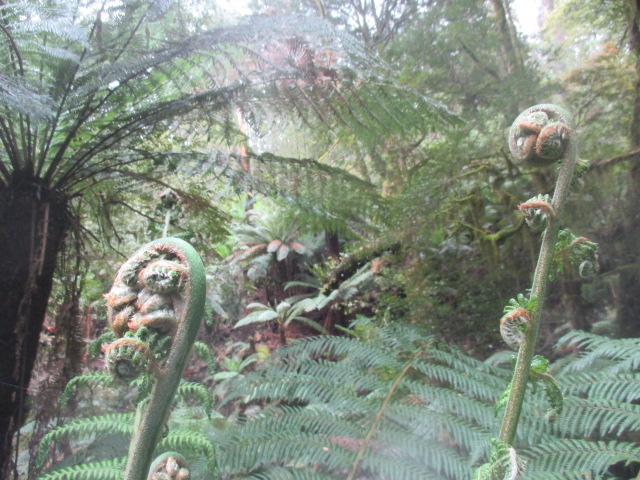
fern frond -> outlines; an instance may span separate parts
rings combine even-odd
[[[553,425],[552,431],[559,437],[590,438],[595,435],[599,438],[605,438],[610,435],[614,435],[619,438],[626,432],[633,431],[640,431],[640,406],[612,400],[588,400],[571,397],[566,399],[563,411]]]
[[[303,469],[297,468],[295,466],[285,467],[274,465],[263,468],[264,469],[239,477],[233,477],[239,480],[335,480],[335,476],[331,476],[324,474],[318,473]]]
[[[195,453],[199,455],[204,455],[207,461],[207,466],[210,472],[214,471],[216,467],[216,447],[208,437],[200,432],[176,430],[170,432],[158,445],[158,451],[177,451],[184,455]]]
[[[176,392],[176,397],[185,401],[189,397],[196,398],[203,408],[208,417],[210,417],[213,409],[213,400],[209,391],[204,385],[196,382],[185,382],[180,383]]]
[[[113,377],[106,371],[97,371],[80,375],[73,378],[66,385],[60,397],[59,404],[61,408],[65,408],[72,397],[75,390],[86,387],[92,389],[98,386],[109,386],[113,384]]]
[[[566,375],[562,376],[562,388],[566,394],[581,397],[606,400],[614,400],[626,402],[631,402],[640,399],[640,375],[631,373],[627,374],[619,374],[614,377],[607,375],[603,375],[602,371],[596,372],[586,372],[578,374]]]
[[[489,428],[470,422],[457,415],[437,411],[428,407],[408,403],[414,399],[408,396],[406,399],[391,406],[384,425],[393,424],[416,436],[415,441],[419,443],[438,441],[454,441],[456,445],[465,450],[469,453],[471,464],[489,451],[484,441],[491,432]]]
[[[561,346],[584,349],[586,351],[581,354],[580,358],[568,364],[564,367],[563,372],[568,373],[573,373],[585,371],[592,367],[598,360],[607,360],[615,363],[610,367],[612,372],[619,373],[636,370],[640,365],[640,339],[635,338],[613,339],[581,331],[572,331],[564,336],[558,341],[558,345]]]
[[[47,433],[43,438],[39,446],[37,465],[42,466],[47,456],[50,445],[54,442],[58,442],[64,438],[74,437],[77,439],[97,434],[106,433],[114,433],[129,437],[133,432],[134,413],[124,413],[122,414],[111,414],[94,417],[77,419],[73,421],[55,428]]]
[[[202,342],[196,341],[193,345],[193,349],[199,357],[206,365],[208,369],[210,374],[215,374],[218,369],[216,363],[216,361],[213,355],[209,346]]]
[[[101,353],[103,344],[107,344],[110,343],[117,338],[114,332],[110,329],[109,329],[103,333],[90,344],[87,349],[88,351],[89,358],[95,358]]]
[[[350,465],[354,455],[332,443],[331,439],[323,438],[319,436],[299,431],[292,433],[278,430],[274,432],[264,432],[259,438],[253,437],[245,437],[240,441],[221,449],[221,456],[219,473],[223,476],[231,474],[247,474],[253,470],[259,469],[271,465],[292,465],[302,469],[312,470],[315,465],[319,464],[330,470],[344,469]]]
[[[519,452],[526,463],[525,471],[527,476],[551,472],[558,474],[562,472],[575,472],[580,471],[584,476],[604,474],[610,465],[620,462],[626,463],[640,461],[640,445],[613,441],[609,442],[599,441],[595,442],[579,439],[557,439],[553,441],[548,441],[536,446],[523,449]]]
[[[585,473],[585,471],[580,469],[574,470],[565,470],[559,473],[558,472],[548,471],[544,470],[540,472],[527,472],[524,478],[527,480],[584,480],[588,478],[590,480],[619,480],[618,478],[614,478],[608,475],[599,475],[591,473]]]
[[[458,478],[463,479],[465,475],[458,477],[452,477],[446,476],[429,469],[426,469],[424,464],[416,460],[411,461],[404,458],[390,458],[386,456],[382,458],[373,456],[366,457],[364,464],[365,471],[370,471],[376,476],[373,478],[378,478],[388,480],[445,480],[451,478]],[[437,466],[442,467],[442,465]]]
[[[436,364],[423,361],[416,363],[416,369],[424,374],[433,381],[436,381],[473,398],[489,403],[495,401],[496,393],[505,387],[504,379],[465,365],[465,370],[463,371],[444,365]]]
[[[479,372],[480,379],[489,380],[493,377],[501,378],[507,381],[511,379],[511,371],[504,368],[494,366],[489,363],[480,361],[470,356],[462,354],[460,351],[452,351],[440,348],[430,351],[430,357],[437,363],[442,363],[454,369],[469,375],[474,372]]]
[[[489,428],[495,424],[495,417],[493,411],[493,405],[489,403],[484,403],[473,398],[464,396],[457,392],[446,388],[438,387],[415,381],[407,381],[406,385],[410,390],[412,394],[417,396],[429,405],[429,408],[439,412],[445,412],[457,415],[469,422],[474,423],[483,427]]]
[[[75,466],[67,467],[39,476],[36,480],[121,480],[126,462],[126,457],[122,458],[95,462],[85,463]]]
[[[359,365],[363,368],[390,368],[400,370],[403,364],[390,353],[383,350],[377,345],[364,343],[355,338],[319,336],[292,341],[291,345],[279,350],[278,353],[284,358],[300,359],[319,358],[335,358],[340,359],[348,354],[350,362]]]

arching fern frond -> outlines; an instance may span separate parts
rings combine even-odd
[[[618,438],[630,431],[640,431],[640,406],[624,402],[620,400],[582,399],[575,397],[570,397],[565,401],[562,413],[553,424],[551,429],[558,437],[591,438],[608,438],[613,435]]]
[[[161,440],[157,447],[159,452],[166,451],[178,451],[186,455],[191,454],[196,454],[204,456],[207,461],[207,466],[210,472],[214,471],[216,467],[216,447],[208,437],[200,432],[176,430],[170,432],[166,437]]]
[[[122,476],[122,472],[126,461],[126,457],[117,459],[86,463],[70,467],[66,467],[56,471],[39,476],[37,480],[120,480]]]
[[[129,437],[133,430],[133,426],[134,414],[130,413],[122,414],[109,414],[97,417],[81,418],[55,428],[47,433],[43,438],[39,446],[37,464],[39,466],[43,465],[48,454],[49,448],[53,442],[58,442],[64,438],[69,438],[78,439],[89,436],[107,433],[114,433]]]
[[[520,452],[526,460],[526,478],[543,478],[542,472],[547,475],[551,472],[581,472],[584,478],[588,476],[599,476],[606,472],[610,465],[620,462],[628,463],[640,461],[640,446],[630,443],[612,441],[608,442],[602,441],[595,442],[579,439],[557,439],[553,441],[548,441]]]
[[[181,382],[176,393],[176,398],[184,400],[191,398],[195,398],[203,408],[206,414],[210,417],[213,409],[213,401],[211,395],[205,386],[200,383],[194,382]]]
[[[75,391],[81,388],[88,388],[92,389],[98,386],[108,386],[113,384],[113,377],[106,371],[98,371],[84,374],[75,377],[70,380],[65,387],[59,399],[59,404],[61,408],[65,408],[72,397]]]
[[[602,360],[615,362],[615,365],[609,366],[612,373],[620,373],[637,369],[640,364],[640,339],[635,338],[617,339],[613,339],[581,331],[572,331],[561,338],[558,342],[558,346],[563,346],[583,349],[579,359],[570,363],[564,367],[563,371],[567,373],[574,372],[585,371],[592,367],[598,361]]]
[[[568,394],[578,397],[583,397],[622,401],[630,403],[640,399],[640,376],[634,373],[616,374],[615,376],[603,375],[601,371],[593,372],[584,372],[579,374],[563,375],[563,391]]]

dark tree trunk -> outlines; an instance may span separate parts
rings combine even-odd
[[[58,252],[60,251],[69,222],[66,198],[56,195],[32,182],[20,181],[9,187],[0,187],[0,340],[2,347],[0,361],[0,478],[12,479],[12,442],[15,432],[21,427],[26,415],[25,399],[37,353],[39,337],[45,317]]]
[[[334,258],[339,258],[341,252],[340,239],[339,234],[336,232],[325,230],[325,238],[326,252],[329,257]]]
[[[640,282],[640,270],[637,265],[640,260],[640,240],[639,236],[640,228],[640,165],[636,161],[631,169],[629,177],[629,190],[623,206],[624,214],[623,233],[617,253],[620,270],[618,281],[618,291],[616,320],[618,335],[624,337],[636,337],[640,336]],[[629,47],[635,58],[635,96],[632,111],[630,134],[631,150],[640,149],[640,0],[628,0],[631,14],[629,18]]]

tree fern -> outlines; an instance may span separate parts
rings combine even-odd
[[[386,79],[391,71],[373,53],[340,29],[321,19],[260,15],[237,25],[210,29],[202,17],[193,18],[182,3],[165,1],[89,3],[70,1],[36,2],[11,2],[0,6],[3,28],[0,49],[0,144],[0,188],[6,212],[23,210],[15,201],[36,202],[33,217],[0,215],[14,235],[6,238],[3,248],[14,272],[40,272],[43,280],[23,294],[33,318],[26,318],[7,292],[0,304],[8,305],[5,317],[16,321],[8,322],[3,334],[9,345],[27,345],[14,333],[41,330],[56,259],[65,247],[64,236],[74,225],[80,231],[82,213],[93,219],[97,210],[107,217],[113,205],[104,194],[118,183],[125,190],[130,184],[165,185],[181,172],[176,166],[188,155],[175,133],[184,128],[177,120],[200,122],[198,131],[222,145],[213,149],[225,150],[240,137],[236,124],[238,112],[257,131],[275,118],[294,118],[335,139],[357,136],[362,143],[376,147],[387,135],[410,136],[452,124],[456,118],[438,103]],[[24,352],[8,351],[2,361],[8,365],[7,372],[26,372],[0,379],[8,387],[0,403],[10,405],[10,411],[23,411],[18,390],[27,387],[37,346],[32,344]],[[350,189],[329,180],[338,169],[318,167],[319,162],[307,161],[294,165],[324,172],[313,191],[325,221],[352,203],[339,200],[338,193],[355,201]],[[183,196],[207,214],[214,225],[225,222],[226,217],[211,204],[211,196],[186,189]],[[21,255],[24,240],[33,224],[46,226],[34,233],[34,245],[42,245],[47,269],[32,263],[41,256]],[[263,185],[282,193],[293,185],[280,177],[276,183],[267,171]],[[232,186],[242,192],[244,176],[234,176]],[[1,444],[3,465],[10,449],[10,441]],[[358,183],[362,191],[373,191],[351,176],[347,185]],[[17,276],[16,284],[30,284],[28,279]],[[104,224],[113,229],[114,224],[109,217]],[[388,128],[385,115],[393,120]],[[301,197],[291,192],[288,199]]]

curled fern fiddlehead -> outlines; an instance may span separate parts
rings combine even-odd
[[[129,335],[115,340],[104,348],[106,357],[106,361],[108,370],[113,377],[120,381],[129,382],[137,378],[142,374],[152,369],[155,365],[155,360],[148,345],[144,342],[134,336]]]
[[[129,380],[144,372],[152,379],[153,385],[149,398],[139,404],[125,472],[123,480],[188,480],[189,473],[183,458],[174,454],[156,462],[157,471],[148,472],[153,452],[162,435],[164,426],[190,350],[195,339],[204,310],[205,292],[205,274],[201,259],[189,244],[179,239],[167,238],[148,243],[121,266],[110,292],[106,296],[109,322],[116,335],[120,337],[105,348],[109,370],[118,378]]]
[[[174,452],[168,452],[161,455],[155,459],[150,468],[147,480],[191,480],[190,471],[183,456]]]
[[[500,321],[500,332],[503,339],[508,346],[513,349],[517,349],[524,340],[524,334],[529,326],[530,324],[530,319],[529,312],[523,308],[519,308],[503,316]]]
[[[524,340],[525,334],[531,323],[530,314],[537,302],[537,296],[526,297],[520,293],[515,299],[511,299],[503,311],[504,314],[500,321],[500,332],[503,339],[510,348],[517,349]]]
[[[533,230],[543,230],[546,226],[547,218],[555,215],[549,195],[538,195],[519,205],[519,210],[523,215],[526,222]]]
[[[510,130],[509,137],[510,150],[516,159],[537,167],[550,165],[563,158],[573,131],[566,113],[555,105],[542,104],[529,108],[520,114]]]

